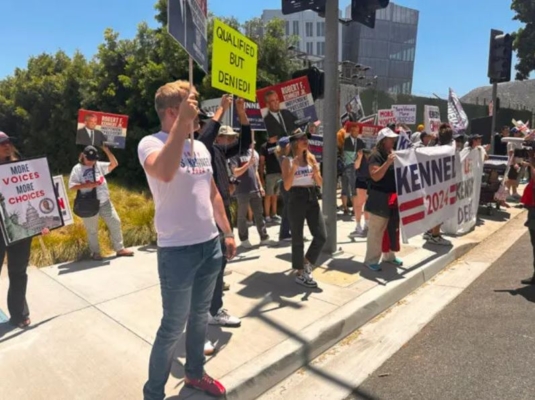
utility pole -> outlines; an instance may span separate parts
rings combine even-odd
[[[338,107],[339,99],[338,93],[339,87],[338,59],[339,53],[339,0],[328,0],[325,7],[325,42],[330,45],[325,47],[325,56],[324,63],[325,81],[324,102],[325,106],[324,113],[323,171],[323,213],[325,218],[327,231],[327,240],[324,251],[333,255],[337,250],[337,200],[336,196],[337,184],[337,140],[336,133],[340,124]]]
[[[497,106],[497,99],[498,83],[493,83],[492,98],[492,107],[493,109],[492,114],[491,133],[490,138],[491,150],[490,154],[494,155],[495,153],[494,135],[496,131]]]

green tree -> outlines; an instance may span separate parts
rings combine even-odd
[[[515,67],[517,72],[516,77],[517,80],[524,80],[529,78],[531,72],[535,71],[535,2],[532,0],[513,0],[511,8],[517,13],[514,19],[524,24],[514,35],[514,48],[517,52],[518,62]]]

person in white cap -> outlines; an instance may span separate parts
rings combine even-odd
[[[402,265],[402,261],[396,257],[395,252],[399,250],[399,241],[396,237],[399,233],[399,216],[397,208],[397,200],[394,164],[395,156],[395,145],[398,135],[388,128],[384,128],[379,133],[376,147],[368,160],[370,175],[370,183],[368,191],[368,199],[364,208],[370,215],[369,219],[366,254],[364,262],[367,267],[374,271],[381,271],[380,261],[392,263],[397,266]],[[388,252],[383,246],[383,239],[385,232],[390,235]]]

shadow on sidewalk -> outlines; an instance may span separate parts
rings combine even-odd
[[[105,258],[101,261],[91,260],[82,260],[70,262],[59,266],[58,268],[59,272],[59,275],[61,275],[78,272],[110,265],[110,260],[116,257],[108,257],[110,258]]]
[[[518,295],[523,297],[528,301],[534,303],[535,303],[535,286],[530,285],[528,286],[521,287],[517,289],[503,290],[494,290],[495,293],[508,293],[513,296],[518,296]]]
[[[157,246],[155,245],[144,245],[146,246],[139,247],[137,251],[141,252],[150,253],[156,253],[157,251]]]
[[[0,324],[0,343],[1,344],[32,330],[36,329],[41,326],[58,317],[56,316],[42,321],[36,324],[32,325],[25,329],[21,329],[13,326],[7,321]],[[18,332],[3,339],[1,339],[4,336],[16,330],[18,330]]]

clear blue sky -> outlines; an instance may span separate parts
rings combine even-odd
[[[513,31],[520,26],[512,19],[513,13],[510,9],[510,0],[396,0],[397,4],[420,10],[420,18],[413,92],[417,94],[446,96],[449,85],[462,95],[474,88],[489,83],[486,77],[490,28]],[[69,0],[57,0],[50,2],[39,0],[1,0],[0,48],[2,52],[0,63],[0,78],[12,74],[16,67],[25,67],[29,56],[62,49],[71,55],[77,48],[87,56],[92,56],[102,41],[104,28],[110,27],[119,32],[123,38],[134,37],[139,22],[147,21],[151,26],[155,26],[153,0],[91,0],[80,2]],[[209,9],[218,16],[234,16],[243,21],[259,15],[264,8],[280,8],[280,0],[209,0]],[[341,8],[345,9],[350,0],[340,0]]]

